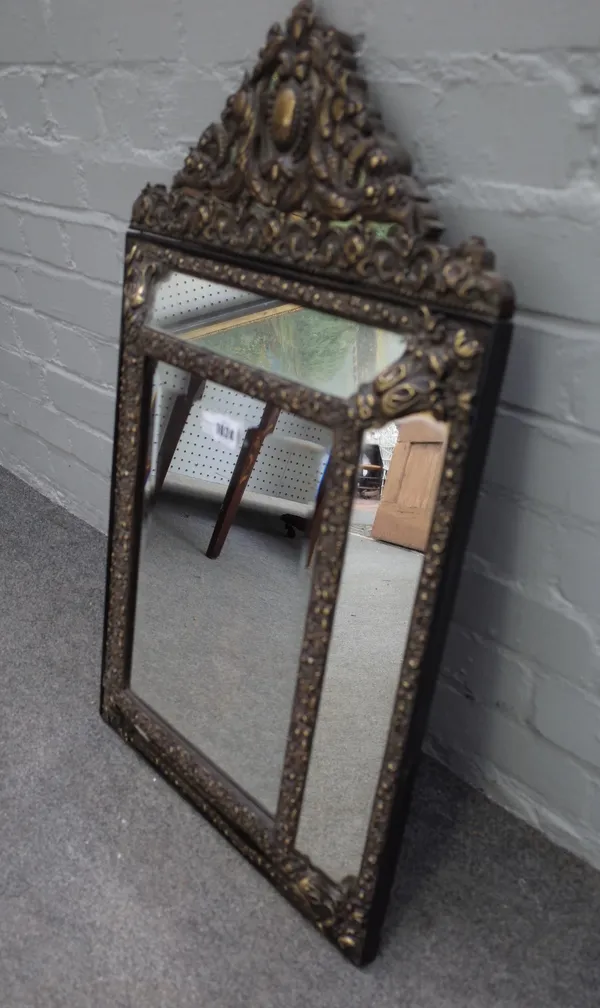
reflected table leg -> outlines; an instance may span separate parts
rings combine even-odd
[[[160,447],[158,455],[155,493],[158,494],[161,490],[188,418],[195,401],[202,397],[204,390],[205,380],[190,374],[188,391],[178,396],[174,403]]]
[[[326,479],[329,465],[328,461],[317,491],[313,516],[309,518],[287,513],[281,516],[288,537],[293,538],[297,529],[309,539],[307,552],[306,567],[310,566],[318,537],[322,518],[324,503]]]
[[[328,460],[322,477],[318,489],[313,516],[310,525],[308,534],[309,538],[306,567],[310,566],[318,537],[321,523],[324,504],[326,483],[330,461]]]
[[[240,504],[247,484],[265,439],[274,429],[280,413],[280,408],[266,404],[259,426],[248,430],[225,495],[206,554],[208,558],[215,559],[219,556]]]

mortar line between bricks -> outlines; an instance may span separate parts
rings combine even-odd
[[[514,649],[504,640],[499,640],[488,636],[480,631],[474,631],[463,623],[455,616],[450,623],[465,633],[476,633],[476,643],[489,647],[494,651],[496,650],[527,668],[535,680],[541,677],[547,677],[567,685],[583,687],[591,692],[591,694],[600,700],[600,694],[593,691],[598,689],[591,680],[575,681],[554,668],[549,669],[541,662],[532,657]],[[564,614],[550,606],[544,606],[550,612],[556,612],[563,616]],[[500,587],[513,591],[512,586],[507,586],[500,583]],[[527,600],[532,601],[528,596],[519,593]],[[581,621],[575,620],[581,627]],[[492,582],[492,578],[487,578]],[[596,652],[600,651],[596,647]]]
[[[101,386],[86,378],[80,374],[69,371],[60,364],[47,361],[45,368],[46,373],[51,372],[66,376],[71,379],[74,379],[78,385],[84,389],[99,392],[106,396],[108,400],[116,401],[116,390],[108,386]]]
[[[445,183],[441,183],[436,187],[447,196],[462,192],[467,196],[479,195],[516,196],[519,202],[512,211],[521,215],[525,214],[534,218],[548,215],[548,209],[537,206],[533,200],[543,198],[555,202],[551,209],[556,215],[561,216],[558,211],[570,207],[586,213],[585,219],[572,218],[583,227],[592,228],[596,225],[589,215],[592,202],[595,210],[600,211],[600,181],[577,178],[569,180],[566,185],[559,187],[542,186],[529,183],[520,183],[463,174]],[[481,205],[481,209],[511,212],[511,208],[500,202],[495,206],[493,200]],[[476,202],[467,204],[464,200],[457,200],[457,205],[468,205],[478,209],[480,204]],[[530,205],[523,199],[529,195],[532,199]],[[582,192],[587,196],[585,203],[580,200]]]
[[[550,798],[528,782],[523,780],[495,761],[494,757],[470,752],[455,746],[445,739],[441,740],[433,735],[428,737],[431,752],[436,759],[448,766],[458,776],[489,795],[489,788],[492,788],[492,799],[502,807],[509,808],[532,828],[544,832],[538,820],[549,812],[567,827],[566,831],[574,840],[578,839],[568,827],[579,828],[585,824],[581,814],[583,809],[571,812],[563,807],[553,813],[548,807]],[[586,775],[584,770],[573,758],[572,763],[577,769],[581,777],[585,782]],[[527,814],[523,809],[523,803],[527,804]],[[458,759],[460,766],[455,765]]]
[[[484,570],[475,570],[469,567],[468,562],[470,553],[468,549],[463,571],[474,576],[488,581],[493,585],[521,597],[526,601],[539,605],[551,612],[561,615],[566,615],[574,622],[578,623],[597,642],[595,649],[600,654],[600,640],[597,640],[598,634],[591,623],[591,618],[568,600],[564,598],[562,606],[553,604],[548,597],[539,597],[534,591],[533,595],[529,589],[542,587],[531,583],[528,585],[524,582],[510,577],[495,569],[493,564],[488,561],[473,554],[484,566]]]
[[[58,324],[63,328],[76,335],[92,341],[92,343],[104,349],[113,349],[116,355],[118,335],[118,324],[113,336],[109,336],[95,332],[73,322],[69,322],[50,315],[46,312],[27,303],[12,301],[4,295],[0,295],[0,305],[19,309],[44,321],[52,327]],[[2,347],[8,350],[30,353],[25,349],[19,346],[11,347]],[[53,360],[38,358],[44,364],[53,363]],[[116,376],[116,356],[115,357],[115,380]]]
[[[565,322],[570,326],[582,330],[586,335],[595,336],[600,344],[600,322],[591,322],[564,315],[560,315],[550,312],[546,313],[542,311],[522,308],[518,310],[514,317],[514,323],[517,329],[520,323],[531,324],[540,324],[544,326],[550,325],[551,329],[556,328],[556,335],[568,339],[577,339],[576,334],[571,335],[562,330],[561,323]]]
[[[46,73],[52,70],[65,73],[73,73],[87,78],[108,69],[138,70],[143,67],[171,69],[186,66],[196,67],[186,59],[177,58],[172,60],[159,57],[155,58],[123,59],[115,57],[106,60],[90,60],[83,63],[65,60],[58,58],[52,60],[18,63],[10,61],[0,60],[0,77],[13,71],[37,72]]]
[[[102,431],[56,408],[52,402],[48,403],[40,402],[36,400],[32,400],[36,406],[46,409],[53,407],[51,411],[54,415],[71,424],[77,429],[94,436],[107,443],[109,446],[113,444],[113,438],[106,434]],[[38,431],[22,422],[10,412],[4,416],[12,425],[20,428],[37,438],[45,444],[50,444],[54,447],[57,447],[54,442],[49,442]],[[85,465],[86,463],[81,460],[79,456],[74,456]],[[91,465],[86,465],[87,468],[93,469]],[[101,474],[109,476],[106,472]],[[100,472],[94,469],[93,471]]]
[[[55,279],[76,278],[83,280],[92,287],[102,292],[121,295],[123,284],[89,277],[78,270],[47,263],[32,256],[27,256],[0,249],[0,264],[10,267],[34,269]]]
[[[114,56],[81,62],[57,57],[52,59],[19,63],[0,59],[0,73],[11,70],[44,71],[59,69],[88,76],[106,69],[133,69],[162,67],[166,69],[188,66],[197,67],[183,53],[174,58],[159,57],[121,58]],[[430,49],[415,57],[401,56],[402,60],[408,60],[406,68],[428,66],[430,61],[436,66],[439,60],[443,66],[466,60],[476,60],[484,64],[493,58],[525,59],[556,54],[557,45],[540,47],[529,46],[522,49],[515,47],[485,50],[477,49]],[[598,45],[583,46],[569,45],[559,47],[561,53],[568,55],[597,55]],[[210,71],[225,69],[252,62],[252,57],[248,56],[238,61],[225,60],[209,65]],[[353,37],[363,38],[365,44],[360,46],[359,53],[363,58],[370,58],[372,51],[363,24],[358,32],[352,31]],[[393,57],[385,56],[386,61],[395,66]]]
[[[555,754],[570,757],[570,761],[586,776],[591,772],[598,771],[598,767],[589,761],[576,755],[570,750],[565,748],[543,734],[539,730],[531,721],[519,722],[510,714],[505,711],[478,700],[475,705],[480,710],[506,720],[533,737],[536,743],[546,747]],[[468,703],[472,702],[452,684],[446,681],[445,688]],[[513,771],[510,775],[513,780],[519,781],[524,787],[532,787],[523,780],[515,775]],[[455,746],[454,751],[468,757],[469,753]],[[489,760],[495,765],[494,760]]]
[[[187,140],[183,137],[167,146],[167,140],[157,146],[145,147],[141,145],[134,148],[122,139],[114,139],[110,134],[101,136],[96,139],[81,139],[76,142],[74,137],[69,134],[57,134],[58,124],[51,122],[54,132],[42,133],[28,132],[24,127],[13,127],[8,124],[0,135],[0,150],[15,149],[22,154],[45,155],[54,154],[69,157],[79,156],[84,159],[92,157],[108,166],[126,166],[138,168],[159,168],[172,174],[175,167],[167,159],[175,157],[180,159],[185,155]],[[202,124],[192,130],[196,140],[201,131]],[[132,161],[132,155],[139,160]]]
[[[109,479],[110,474],[94,468],[85,462],[77,455],[73,451],[67,450],[44,438],[39,432],[32,430],[10,416],[4,418],[14,427],[18,428],[36,439],[46,448],[57,454],[57,456],[65,461],[76,461],[84,469],[89,472],[103,477]],[[74,419],[63,413],[63,416],[68,419]]]
[[[600,518],[596,521],[588,520],[575,515],[570,511],[565,511],[547,504],[531,496],[525,496],[509,489],[503,484],[495,482],[488,477],[482,484],[481,492],[492,498],[496,498],[522,508],[532,514],[557,523],[568,531],[575,530],[586,532],[596,535],[600,534]]]
[[[501,654],[514,660],[520,665],[524,665],[534,678],[542,676],[547,676],[569,685],[574,685],[574,681],[555,669],[550,670],[541,662],[532,657],[514,649],[504,640],[499,640],[489,636],[480,630],[475,631],[461,622],[457,617],[453,617],[451,623],[463,632],[475,634],[474,640],[478,645],[489,646],[494,651],[499,650]],[[592,694],[598,697],[598,693],[594,693],[594,685],[591,680],[587,680],[582,683]],[[551,606],[544,606],[550,612],[556,612],[560,615],[565,615]],[[529,597],[524,595],[525,600],[532,601]],[[500,587],[507,588],[507,586],[500,583]],[[514,591],[511,585],[508,590]],[[577,685],[583,685],[578,680]]]
[[[85,420],[74,417],[58,407],[51,398],[40,400],[33,397],[11,385],[5,384],[0,379],[0,388],[3,388],[22,397],[36,407],[48,410],[54,415],[63,419],[74,425],[79,429],[95,435],[113,445],[114,437],[99,429],[93,426]],[[8,414],[4,414],[13,422],[22,427],[26,426],[17,420],[13,420],[10,410]],[[30,433],[36,433],[34,430]]]
[[[528,422],[528,426],[539,429],[550,435],[560,435],[564,431],[570,431],[582,436],[582,444],[587,444],[591,442],[600,442],[600,432],[587,427],[574,420],[561,421],[524,406],[514,405],[501,400],[498,410],[498,415],[503,415]]]
[[[84,376],[78,371],[74,371],[61,361],[55,357],[49,359],[41,357],[25,348],[0,345],[0,350],[16,358],[36,365],[47,373],[49,370],[69,377],[81,384],[100,392],[109,393],[114,399],[116,395],[114,383],[100,383]],[[12,388],[12,386],[2,381],[2,377],[0,373],[0,386],[7,388]]]
[[[104,393],[109,393],[112,399],[115,400],[116,396],[114,385],[107,384],[100,384],[88,378],[82,376],[80,372],[73,371],[59,361],[54,360],[50,361],[45,361],[40,358],[31,358],[28,359],[34,359],[36,363],[43,365],[46,372],[51,371],[64,375],[75,380],[79,384],[86,388],[92,389]]]
[[[512,650],[502,642],[492,641],[481,632],[470,627],[466,627],[455,618],[453,618],[450,625],[458,628],[467,639],[476,645],[486,647],[493,643],[493,650],[498,653],[503,657],[508,657],[526,674],[537,675],[537,670],[530,663],[528,658],[524,657],[519,653]],[[443,661],[440,667],[443,672]]]
[[[0,207],[5,206],[18,212],[35,217],[55,219],[62,223],[71,223],[98,227],[124,237],[128,225],[125,221],[107,212],[99,211],[84,207],[75,209],[0,193]]]

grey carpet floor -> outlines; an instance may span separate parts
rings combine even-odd
[[[422,766],[380,958],[366,971],[355,971],[304,922],[255,871],[100,721],[97,712],[105,550],[105,539],[0,469],[0,1003],[3,1008],[280,1008],[360,1008],[597,1008],[600,985],[600,875],[553,846],[428,760]]]

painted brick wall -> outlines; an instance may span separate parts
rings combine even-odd
[[[451,239],[482,233],[498,253],[499,265],[516,284],[521,308],[512,357],[434,712],[429,746],[452,767],[557,840],[600,865],[600,294],[600,177],[599,172],[600,8],[596,0],[453,0],[371,0],[323,0],[326,11],[348,32],[364,34],[364,58],[385,113],[413,154],[445,217]],[[287,0],[222,0],[215,5],[196,0],[7,0],[0,14],[0,461],[51,497],[102,529],[106,526],[124,223],[131,203],[145,180],[166,182],[203,126],[213,119],[261,43],[267,24],[288,14]]]

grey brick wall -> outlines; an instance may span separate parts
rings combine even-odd
[[[433,716],[429,745],[453,768],[554,838],[600,866],[600,307],[600,138],[600,7],[596,0],[453,0],[372,0],[323,0],[326,11],[348,32],[364,34],[364,57],[385,114],[409,147],[444,216],[452,240],[480,232],[497,251],[500,266],[516,284],[522,310]],[[133,199],[145,181],[167,181],[201,128],[218,115],[243,66],[253,59],[269,23],[288,14],[289,0],[221,0],[215,6],[200,0],[7,0],[0,15],[0,461],[97,527],[106,527],[124,223]]]

